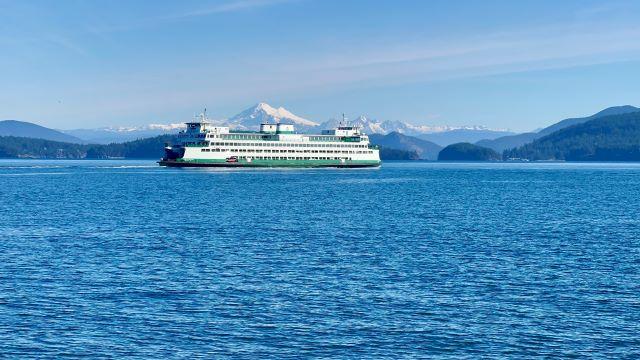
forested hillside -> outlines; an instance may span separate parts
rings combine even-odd
[[[468,143],[459,143],[455,144],[452,144],[441,150],[438,156],[438,161],[497,161],[501,160],[501,155],[491,149]]]
[[[506,150],[503,155],[504,159],[513,158],[520,158],[532,160],[598,161],[640,161],[640,112],[603,117],[580,124],[561,129],[551,134],[538,139],[531,143],[512,150]]]
[[[32,158],[55,159],[95,159],[118,158],[130,158],[151,159],[160,158],[163,154],[163,150],[165,142],[171,142],[173,137],[169,134],[160,136],[122,143],[104,145],[88,144],[90,145],[77,144],[24,137],[4,136],[0,136],[0,157],[5,158]]]

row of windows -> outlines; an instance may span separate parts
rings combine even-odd
[[[334,136],[311,136],[309,137],[310,141],[340,141],[340,137]]]
[[[251,134],[223,134],[219,135],[224,139],[233,140],[266,140],[273,139],[273,135]],[[315,141],[338,142],[343,140],[350,141],[359,141],[360,137],[356,136],[343,138],[338,136],[326,136],[308,136],[310,141]],[[217,135],[211,134],[199,133],[195,134],[186,132],[187,133],[179,133],[178,136],[181,137],[214,138]]]
[[[224,139],[239,140],[260,140],[268,138],[271,135],[250,135],[242,134],[244,135],[234,134],[226,134],[220,136],[224,138]],[[215,135],[211,134],[207,136],[210,137],[215,137],[213,136]]]
[[[324,153],[359,154],[371,154],[374,152],[370,150],[349,151],[317,150],[273,150],[251,149],[236,149],[214,148],[203,148],[200,152],[225,152],[229,151],[238,152],[268,153]]]
[[[224,134],[220,136],[224,139],[239,140],[266,140],[274,137],[272,135],[256,134]],[[341,141],[341,137],[337,136],[309,136],[309,141]],[[206,137],[212,138],[216,135],[210,134]]]
[[[273,140],[275,135],[252,134],[221,134],[220,137],[227,140]],[[356,141],[360,140],[360,137],[350,137],[328,136],[308,136],[309,141],[315,141],[338,142],[343,140],[350,141]],[[211,134],[207,134],[206,137],[209,138],[213,138],[217,135]],[[196,137],[205,137],[205,134],[200,134]],[[277,135],[275,138],[277,139]]]
[[[315,148],[333,148],[336,152],[340,149],[352,149],[357,148],[361,149],[368,148],[368,145],[338,144],[316,144],[274,143],[237,143],[229,142],[231,143],[223,142],[184,142],[182,146],[191,147],[220,146],[247,146],[270,147],[300,148],[306,148],[310,147]]]
[[[255,157],[251,157],[249,158],[260,160],[342,160],[340,159],[348,160],[352,160],[352,158],[348,157],[288,157],[268,156],[259,156]],[[240,156],[237,158],[241,159],[245,159],[248,157],[244,156]]]
[[[212,146],[247,146],[270,147],[322,147],[345,148],[366,148],[368,145],[354,144],[318,144],[296,143],[277,142],[275,143],[246,143],[224,142],[212,142],[208,143],[206,141],[204,145],[209,144]]]

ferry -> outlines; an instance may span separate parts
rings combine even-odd
[[[381,165],[378,148],[370,144],[368,136],[356,126],[340,126],[331,130],[323,130],[321,134],[297,134],[293,124],[277,123],[262,123],[258,131],[243,131],[233,130],[226,126],[217,126],[208,121],[204,112],[187,124],[186,129],[177,134],[177,143],[165,146],[165,156],[158,162],[160,166],[175,167],[333,167],[346,168],[377,167]]]

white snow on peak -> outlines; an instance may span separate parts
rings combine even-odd
[[[313,121],[303,118],[292,113],[283,107],[275,108],[265,102],[261,102],[247,109],[225,121],[221,122],[227,124],[232,127],[242,129],[256,129],[262,123],[279,123],[281,122],[292,123],[301,127],[311,128],[320,125]]]
[[[146,126],[148,130],[160,130],[165,131],[180,130],[186,128],[186,124],[182,123],[173,123],[169,124],[150,124]]]
[[[397,132],[408,135],[414,135],[438,133],[450,131],[460,130],[479,131],[483,130],[498,131],[505,131],[492,129],[484,126],[440,126],[414,125],[403,121],[391,120],[387,120],[381,121],[373,119],[363,115],[361,115],[353,120],[347,120],[345,125],[359,126],[365,133],[372,134],[387,134],[393,132]],[[342,120],[335,119],[331,119],[321,124],[321,129],[330,129],[339,125]]]
[[[116,126],[98,128],[92,130],[99,131],[118,133],[124,133],[143,132],[147,131],[170,132],[176,130],[180,130],[186,128],[186,125],[183,123],[172,123],[168,124],[151,124],[139,126]]]

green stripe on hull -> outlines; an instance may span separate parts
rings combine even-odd
[[[158,163],[162,166],[179,167],[375,167],[380,166],[381,162],[374,160],[348,160],[343,163],[339,160],[275,160],[253,159],[250,163],[243,159],[238,160],[238,162],[228,162],[223,159],[179,159],[175,160],[163,160]]]

